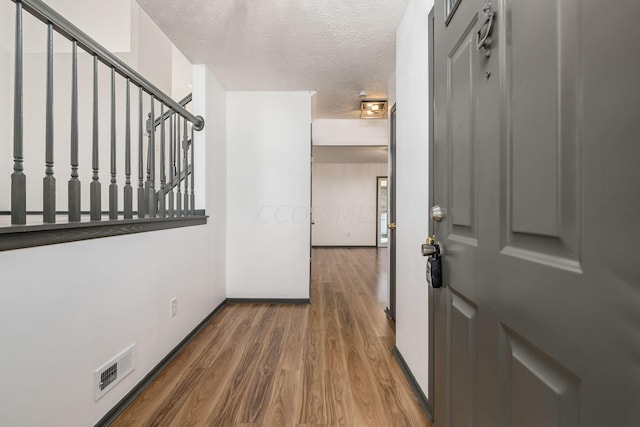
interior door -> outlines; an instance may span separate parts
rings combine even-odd
[[[396,127],[396,105],[394,104],[390,111],[390,115],[389,119],[390,125],[389,162],[388,202],[388,229],[389,266],[389,305],[385,311],[390,319],[395,320],[396,316],[396,221]]]
[[[640,2],[627,0],[610,5],[594,1],[566,0],[525,1],[437,0],[435,12],[433,199],[444,215],[433,227],[443,249],[443,287],[435,290],[435,420],[437,426],[510,426],[514,427],[637,426],[640,418],[640,258],[634,244],[640,239],[640,173],[636,163],[640,156],[640,56],[638,52]]]

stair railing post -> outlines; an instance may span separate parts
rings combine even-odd
[[[144,187],[144,171],[143,128],[144,117],[143,116],[143,91],[142,87],[139,87],[139,109],[138,116],[139,120],[138,139],[138,179],[137,202],[138,218],[144,218],[146,213],[146,208],[148,204],[146,201],[146,195]]]
[[[194,193],[195,187],[195,165],[194,158],[195,160],[194,138],[195,134],[194,127],[192,124],[191,129],[191,156],[190,160],[191,166],[191,177],[190,184],[191,188],[190,195],[190,212],[191,216],[195,216],[195,191]]]
[[[46,137],[45,160],[45,176],[43,179],[43,223],[56,223],[56,181],[54,175],[54,133],[53,110],[53,27],[50,22],[47,26],[47,72],[46,105],[46,118],[45,131]]]
[[[165,154],[165,128],[164,107],[164,103],[161,103],[161,121],[160,162],[160,190],[158,195],[159,205],[159,217],[166,217],[166,208],[165,204],[166,200],[165,187],[166,189]]]
[[[175,181],[175,184],[177,188],[177,192],[176,196],[177,200],[177,209],[176,216],[181,217],[183,213],[182,210],[182,205],[181,180],[181,138],[180,133],[181,129],[180,125],[181,123],[180,116],[177,116],[176,150],[177,168],[177,173]]]
[[[23,48],[22,1],[16,0],[15,51],[14,114],[13,165],[13,172],[11,176],[11,224],[18,225],[26,224],[26,177],[24,173],[23,140]]]
[[[188,122],[185,118],[184,122],[183,147],[183,151],[184,159],[183,157],[184,165],[184,216],[188,216],[189,210],[188,182],[189,178],[188,159],[189,142],[188,139]]]
[[[91,221],[101,221],[102,217],[101,198],[101,184],[99,180],[99,106],[98,101],[99,97],[98,84],[98,70],[99,64],[97,55],[93,55],[93,112],[92,135],[92,181],[90,185],[90,217]]]
[[[81,183],[78,177],[79,156],[78,155],[79,144],[78,137],[78,74],[77,51],[77,41],[72,41],[72,91],[71,114],[71,178],[68,184],[69,222],[79,222],[81,219]]]
[[[176,115],[174,113],[170,116],[169,123],[169,132],[170,136],[169,141],[169,178],[168,201],[168,213],[169,217],[174,217],[174,193],[173,188],[175,184],[174,152],[175,123],[174,119]]]
[[[131,83],[129,78],[127,78],[126,85],[126,95],[125,118],[125,176],[124,197],[124,219],[133,219],[133,193],[131,183],[131,125],[130,92],[130,87]]]
[[[115,78],[115,69],[111,68],[111,135],[110,158],[110,174],[111,176],[109,190],[109,220],[118,220],[118,191],[116,177],[116,101]]]
[[[155,191],[155,127],[153,123],[155,115],[155,97],[151,95],[151,110],[148,124],[149,136],[148,153],[147,157],[148,161],[147,168],[147,193],[148,211],[149,217],[154,218],[156,217],[157,207],[157,203]]]

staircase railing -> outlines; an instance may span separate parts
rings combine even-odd
[[[125,63],[40,0],[12,0],[16,6],[13,154],[13,172],[11,176],[11,225],[23,225],[27,223],[27,177],[24,172],[24,164],[30,160],[24,156],[24,133],[23,90],[24,86],[23,53],[23,12],[28,12],[47,26],[46,68],[47,74],[45,108],[46,113],[44,149],[45,153],[42,220],[44,224],[54,224],[59,213],[56,209],[56,178],[54,172],[54,134],[53,129],[54,65],[53,34],[57,32],[71,42],[71,89],[70,172],[68,184],[68,223],[83,221],[79,173],[78,50],[88,53],[93,59],[92,151],[90,197],[88,220],[97,222],[103,219],[99,162],[100,144],[98,103],[99,67],[106,66],[110,71],[110,161],[108,193],[108,220],[132,220],[135,213],[139,219],[195,215],[193,134],[204,127],[204,120],[185,109],[186,101],[176,102]],[[126,80],[124,137],[116,133],[116,78]],[[133,211],[134,193],[132,181],[132,132],[137,132],[138,139],[137,213]],[[117,152],[124,139],[125,166],[125,185],[117,183]],[[145,97],[149,98],[149,117],[155,117],[156,107],[159,103],[160,115],[151,126],[143,123]],[[138,124],[132,126],[131,119],[135,87],[137,91]],[[166,150],[167,138],[169,146],[169,181],[166,175]],[[148,134],[146,168],[143,142],[145,129]],[[173,207],[173,190],[177,187],[177,204]],[[120,199],[123,203],[123,210],[118,210]],[[158,147],[160,160],[155,159]],[[156,180],[160,182],[156,191]]]
[[[184,124],[180,124],[180,118],[170,110],[162,114],[153,121],[153,126],[157,129],[169,121],[169,168],[168,181],[161,183],[161,187],[156,193],[156,199],[158,203],[158,210],[161,212],[165,211],[167,216],[171,217],[178,216],[189,216],[195,214],[194,186],[195,182],[193,176],[194,151],[193,146],[193,125],[184,132]],[[191,93],[177,103],[186,108],[193,101]],[[147,126],[150,134],[151,122],[150,117]],[[177,188],[177,202],[173,190]],[[184,199],[181,191],[184,184]],[[147,174],[152,173],[147,167]],[[151,149],[147,153],[151,155]],[[151,163],[148,157],[148,165]]]

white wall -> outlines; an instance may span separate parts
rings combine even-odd
[[[207,158],[207,167],[196,168],[199,185],[196,189],[199,207],[205,207],[210,216],[208,225],[76,242],[0,253],[4,308],[0,312],[0,365],[11,367],[0,372],[0,426],[92,426],[107,412],[226,297],[226,182],[225,173],[226,115],[226,94],[215,78],[202,67],[195,70],[199,94],[194,96],[195,112],[204,116],[207,121],[206,133],[196,134],[196,150]],[[93,371],[133,342],[136,343],[136,370],[97,402],[93,402]],[[131,53],[119,53],[137,65],[138,27],[138,6],[134,1],[130,4],[132,25]],[[56,157],[59,193],[66,184],[68,177],[68,147],[58,144],[63,153]],[[62,123],[56,127],[63,133],[67,122],[64,115],[66,96],[60,95],[56,117]],[[178,315],[169,319],[169,299],[178,298]],[[108,147],[108,125],[101,119],[102,145]],[[29,178],[40,183],[44,166],[38,166]],[[68,67],[68,53],[60,52],[55,58],[61,58],[59,67]],[[0,200],[7,200],[8,190],[1,179]],[[173,77],[162,74],[157,84],[168,81],[170,91]],[[108,156],[102,156],[101,163],[103,173],[108,165]],[[2,153],[10,152],[10,138],[5,146],[1,141]],[[171,48],[161,62],[172,63]],[[87,151],[87,140],[81,138],[81,154]],[[29,124],[36,132],[43,132],[36,123]],[[91,84],[81,76],[81,88]],[[105,193],[107,182],[105,173],[101,178]],[[108,104],[101,104],[101,114],[108,111]],[[84,180],[83,191],[88,188],[89,180]],[[35,52],[32,61],[42,61]],[[145,67],[153,67],[153,61],[147,61]],[[11,48],[0,42],[5,51]],[[81,167],[88,169],[86,161]]]
[[[75,0],[46,0],[46,4],[52,8],[80,29],[112,52],[128,52],[131,48],[131,0],[112,0],[105,2],[92,0],[79,2]],[[25,30],[25,48],[32,52],[39,51],[44,53],[47,45],[32,43],[31,34]],[[25,11],[25,19],[31,19]]]
[[[0,375],[0,426],[85,426],[94,424],[139,381],[208,314],[224,299],[224,283],[216,282],[210,272],[213,255],[210,244],[215,235],[212,222],[205,226],[154,232],[4,252],[0,253],[0,268],[3,274],[3,308],[0,312],[0,340],[4,343],[0,357],[0,363],[7,368]],[[97,402],[93,402],[92,376],[94,370],[132,343],[136,343],[136,370]],[[169,299],[178,297],[178,315],[169,319]]]
[[[228,144],[227,149],[228,204],[227,219],[227,296],[231,298],[309,298],[309,269],[310,223],[309,216],[310,194],[310,152],[311,92],[228,92],[227,129]]]
[[[364,145],[369,146],[384,145],[388,145],[388,119],[318,119],[313,122],[313,145]]]
[[[433,4],[433,0],[411,0],[397,33],[396,74],[397,120],[397,142],[396,221],[397,225],[396,288],[396,344],[425,394],[428,398],[428,289],[425,279],[425,258],[420,255],[420,246],[428,235],[429,210],[428,205],[428,140],[429,136],[428,75],[428,13]]]
[[[171,96],[174,100],[179,101],[187,95],[192,92],[192,66],[189,61],[175,45],[172,45],[172,71]]]
[[[313,163],[313,217],[314,221],[312,237],[312,245],[317,246],[376,246],[377,211],[376,207],[377,177],[387,175],[387,163],[377,164],[355,163]]]
[[[227,115],[227,96],[225,90],[216,78],[205,65],[195,65],[193,69],[193,97],[192,108],[205,119],[205,127],[201,132],[196,132],[194,145],[197,155],[195,159],[195,176],[196,188],[202,188],[206,185],[206,192],[196,192],[196,208],[206,208],[206,212],[209,217],[209,222],[214,230],[208,243],[213,255],[209,260],[209,273],[213,283],[225,285],[222,289],[226,297],[227,253]]]
[[[397,92],[396,85],[396,72],[395,69],[393,74],[389,80],[388,87],[388,100],[389,112],[396,102],[397,97],[396,92]]]
[[[172,43],[149,16],[140,8],[138,21],[139,29],[139,66],[140,72],[160,89],[166,93],[171,94],[172,82]]]

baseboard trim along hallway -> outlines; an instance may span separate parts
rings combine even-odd
[[[408,365],[404,359],[399,349],[394,345],[393,352],[396,359],[415,394],[422,408],[431,421],[435,420],[429,407],[429,400],[424,394]]]
[[[251,304],[310,304],[311,302],[310,298],[289,299],[279,298],[227,298],[226,301],[229,304],[242,304],[246,303]]]

